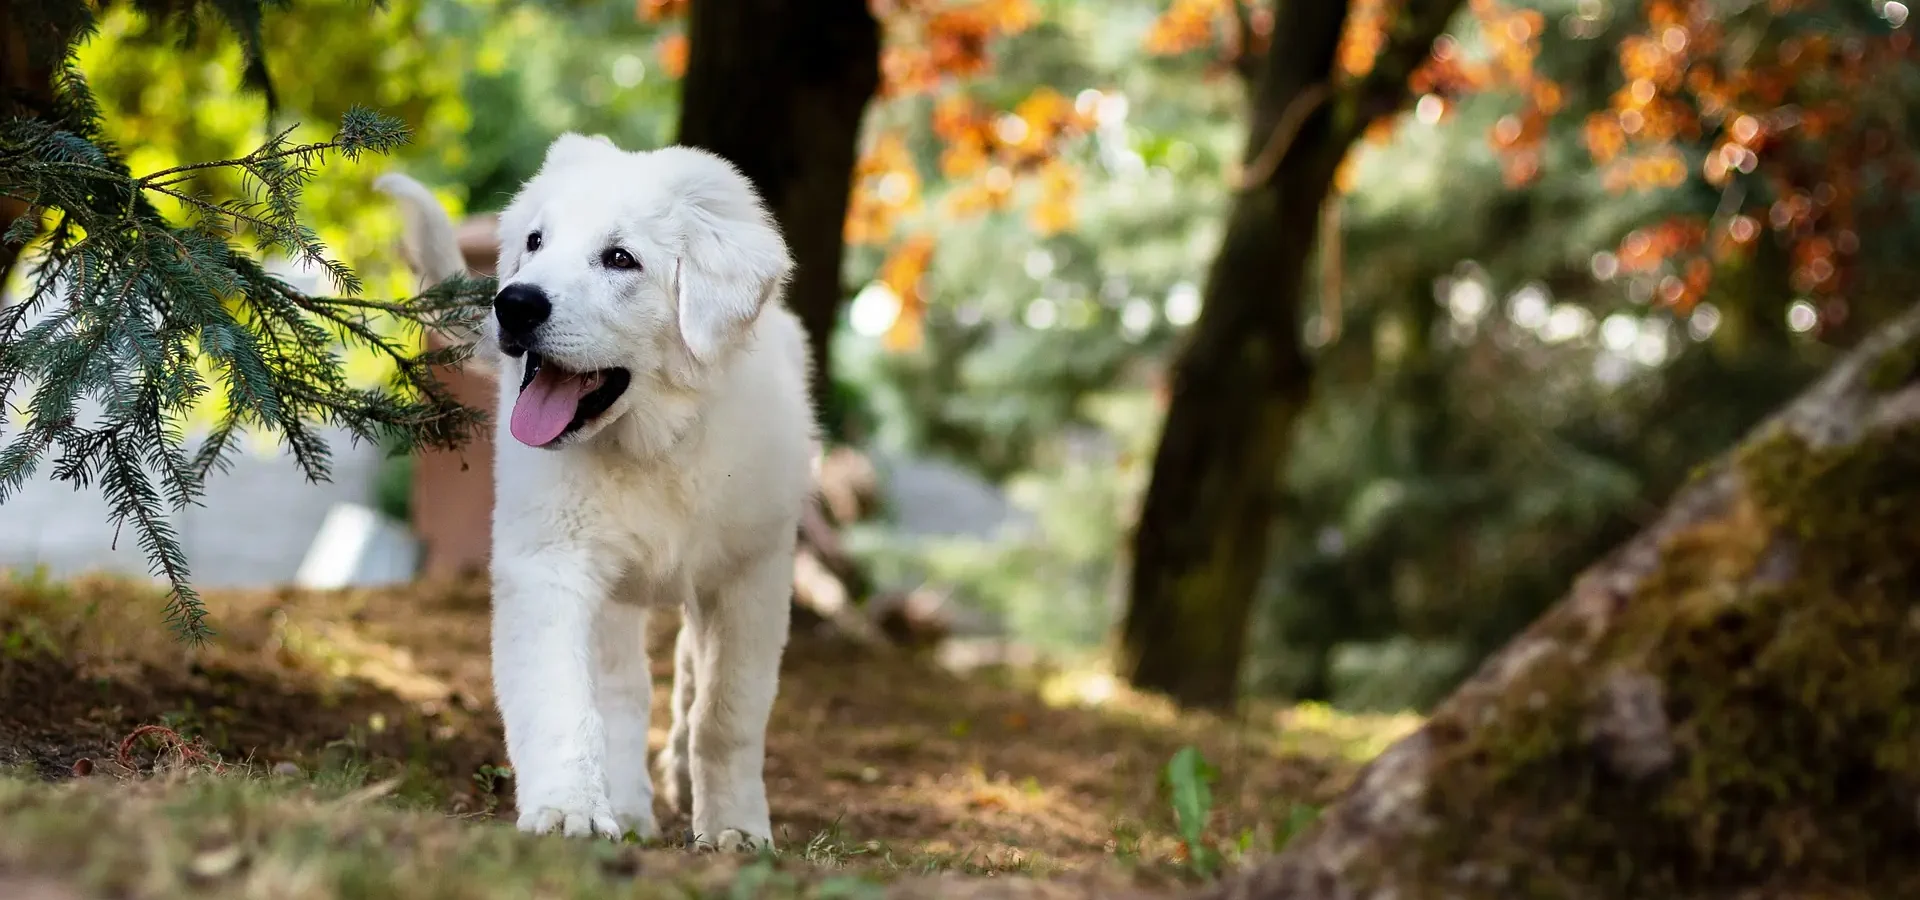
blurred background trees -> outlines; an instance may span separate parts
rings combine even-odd
[[[1017,636],[1063,654],[1110,654],[1141,683],[1210,705],[1243,691],[1389,709],[1428,704],[1562,592],[1572,573],[1632,532],[1693,470],[1912,297],[1917,88],[1908,6],[1883,0],[1468,0],[1454,9],[1418,0],[899,0],[813,4],[782,28],[745,0],[396,0],[375,13],[347,0],[302,0],[263,19],[264,61],[279,88],[277,122],[328,123],[355,102],[387,110],[416,131],[402,164],[469,213],[496,210],[559,130],[598,131],[634,148],[685,138],[736,157],[774,201],[803,255],[794,299],[827,352],[828,430],[880,459],[946,458],[1002,488],[1022,513],[993,537],[908,535],[880,520],[845,535],[880,584],[925,585],[992,614]],[[239,90],[248,57],[219,28],[183,35],[116,3],[79,59],[136,171],[245,153],[269,128],[262,97]],[[406,294],[390,214],[368,189],[380,162],[328,166],[309,189],[309,218],[326,244],[383,295]],[[1290,109],[1299,110],[1270,173],[1258,158]]]
[[[1230,176],[1239,192],[1230,208],[1222,247],[1210,270],[1199,320],[1172,365],[1169,407],[1134,534],[1129,600],[1121,633],[1121,671],[1136,686],[1168,693],[1184,705],[1230,707],[1238,698],[1249,616],[1268,559],[1269,533],[1278,511],[1278,478],[1300,411],[1310,394],[1311,372],[1298,331],[1306,271],[1336,174],[1351,147],[1374,120],[1394,114],[1407,98],[1408,81],[1460,3],[1435,0],[1403,4],[1380,24],[1355,19],[1348,3],[1276,3],[1265,58],[1243,53],[1236,70],[1250,73],[1254,87],[1245,170]],[[1352,22],[1375,44],[1363,60],[1343,42]],[[1252,42],[1251,12],[1234,1],[1243,46]]]

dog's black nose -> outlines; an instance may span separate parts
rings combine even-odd
[[[551,305],[546,293],[537,286],[526,284],[510,284],[499,291],[494,300],[494,311],[504,336],[516,339],[518,343],[525,344],[532,334],[550,315]]]

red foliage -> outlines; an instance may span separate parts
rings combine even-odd
[[[996,42],[1029,29],[1039,16],[1031,0],[868,0],[883,29],[880,102],[918,96],[934,96],[931,126],[943,145],[939,159],[940,174],[949,188],[941,208],[950,217],[972,216],[1011,208],[1019,185],[1029,182],[1028,223],[1040,235],[1071,228],[1078,177],[1061,153],[1091,128],[1093,110],[1045,86],[1035,90],[1009,110],[997,109],[977,99],[972,84],[992,71]],[[901,129],[871,134],[858,160],[845,228],[849,244],[892,246],[879,276],[901,299],[901,313],[884,341],[890,349],[909,349],[919,344],[920,320],[926,306],[919,283],[933,256],[934,242],[924,230],[905,233],[904,223],[923,209],[925,182]],[[691,0],[638,0],[637,15],[651,22],[683,15]],[[665,68],[675,76],[684,71],[686,45],[682,35],[671,35],[657,46]]]
[[[1899,81],[1917,61],[1911,30],[1862,23],[1854,0],[1768,0],[1734,13],[1718,0],[1640,0],[1638,30],[1618,46],[1619,88],[1583,124],[1585,143],[1612,190],[1671,190],[1694,180],[1724,192],[1730,200],[1713,216],[1663,223],[1631,233],[1618,252],[1629,271],[1668,271],[1657,294],[1682,309],[1700,300],[1716,265],[1750,254],[1765,228],[1788,246],[1795,291],[1829,302],[1845,292],[1863,229],[1902,214],[1920,180],[1914,152],[1901,139],[1905,108]],[[1470,7],[1487,53],[1469,60],[1454,37],[1442,36],[1429,60],[1412,75],[1410,89],[1443,117],[1458,96],[1492,89],[1517,95],[1517,107],[1497,122],[1489,138],[1502,157],[1509,184],[1522,185],[1539,174],[1541,141],[1565,104],[1563,88],[1533,69],[1547,22],[1537,10],[1513,8],[1501,0],[1471,0]],[[1220,36],[1235,0],[1173,0],[1145,43],[1154,53],[1234,52]],[[1351,79],[1370,71],[1402,0],[1356,0],[1338,56],[1341,73]],[[1368,140],[1386,140],[1398,123],[1384,120],[1369,129]],[[1339,179],[1342,190],[1350,186],[1350,166]]]
[[[1916,60],[1908,31],[1841,25],[1818,31],[1814,21],[1842,22],[1834,0],[1776,0],[1731,17],[1706,0],[1645,0],[1643,31],[1622,42],[1618,55],[1622,83],[1604,110],[1586,121],[1587,144],[1617,190],[1677,185],[1695,177],[1729,199],[1715,216],[1692,223],[1701,238],[1675,250],[1672,261],[1684,285],[1662,295],[1682,307],[1698,300],[1709,284],[1712,265],[1750,254],[1763,228],[1770,229],[1788,250],[1794,291],[1828,301],[1844,293],[1863,224],[1901,208],[1916,176],[1911,148],[1897,146],[1894,116],[1903,114],[1875,101],[1875,94]],[[1869,178],[1905,188],[1868,192]],[[1788,20],[1788,13],[1829,13],[1826,17]]]

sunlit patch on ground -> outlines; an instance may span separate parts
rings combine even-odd
[[[1273,711],[1268,722],[1283,755],[1310,757],[1339,757],[1355,763],[1362,763],[1376,756],[1389,745],[1413,732],[1424,721],[1417,714],[1346,714],[1320,703],[1305,703]]]

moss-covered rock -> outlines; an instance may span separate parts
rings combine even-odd
[[[1584,636],[1570,617],[1555,638],[1567,652],[1545,659],[1497,707],[1489,727],[1458,720],[1437,723],[1437,733],[1450,733],[1435,759],[1451,776],[1431,785],[1430,809],[1443,821],[1487,826],[1439,833],[1426,850],[1441,869],[1466,856],[1483,861],[1505,896],[1722,897],[1734,888],[1784,884],[1878,886],[1885,897],[1919,895],[1920,735],[1913,722],[1920,694],[1920,430],[1909,425],[1842,447],[1815,449],[1787,429],[1742,450],[1729,473],[1735,495],[1723,512],[1669,538],[1660,561],[1604,632]]]
[[[1920,312],[1871,340],[1802,398],[1690,484],[1649,529],[1589,570],[1558,606],[1489,662],[1414,735],[1378,760],[1317,830],[1267,868],[1222,887],[1220,896],[1542,898],[1920,897],[1920,592],[1920,391],[1911,371],[1920,355]]]

